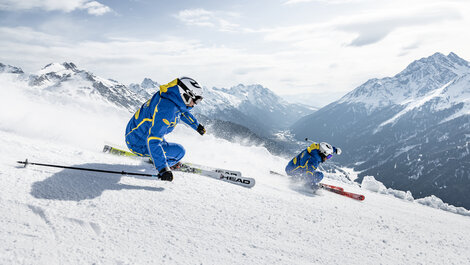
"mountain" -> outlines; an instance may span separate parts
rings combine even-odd
[[[143,98],[150,98],[155,92],[159,91],[159,86],[161,85],[149,78],[144,78],[144,80],[139,84],[131,83],[128,87],[129,89]]]
[[[437,53],[432,56],[415,61],[402,71],[393,77],[369,80],[337,101],[332,103],[312,114],[301,119],[292,126],[292,131],[297,138],[309,137],[321,141],[327,141],[344,149],[344,155],[334,157],[339,162],[360,171],[358,182],[366,175],[374,176],[386,185],[396,189],[412,191],[417,196],[437,195],[445,201],[455,205],[470,208],[470,197],[467,192],[470,188],[470,153],[469,149],[470,135],[470,64],[452,52],[447,56]]]
[[[247,85],[240,84],[230,88],[220,88],[204,89],[204,100],[194,110],[195,113],[200,114],[216,119],[232,122],[249,128],[254,132],[263,137],[270,137],[277,132],[288,129],[294,122],[302,117],[315,111],[315,108],[300,104],[291,104],[275,94],[270,90],[260,85]]]
[[[109,102],[133,112],[137,106],[141,104],[145,99],[128,90],[126,86],[114,80],[101,78],[88,71],[78,69],[75,64],[65,62],[61,64],[55,63],[49,64],[35,74],[29,75],[29,85],[38,90],[55,94],[60,94],[67,97],[93,99],[91,100]]]
[[[0,64],[0,73],[5,73],[20,74],[24,74],[23,70],[20,68],[13,66],[9,65],[5,65],[1,63]]]

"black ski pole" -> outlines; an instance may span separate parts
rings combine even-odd
[[[24,164],[24,168],[28,165],[35,165],[40,166],[53,167],[60,168],[77,170],[88,171],[106,173],[116,174],[127,175],[132,175],[150,177],[154,177],[158,178],[158,175],[147,174],[143,173],[137,173],[121,171],[122,172],[116,171],[104,170],[88,168],[73,167],[58,165],[49,164],[37,163],[29,162],[27,158],[25,161],[17,161],[17,163]]]

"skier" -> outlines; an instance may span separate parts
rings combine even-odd
[[[314,142],[311,145],[296,156],[289,162],[285,169],[287,175],[291,176],[295,179],[300,179],[306,181],[309,186],[313,188],[317,188],[324,175],[322,172],[316,171],[320,163],[322,163],[329,159],[333,156],[333,152],[339,155],[341,154],[341,149],[333,146],[325,142],[318,143]]]
[[[125,139],[127,146],[131,152],[137,155],[151,158],[159,174],[158,175],[161,180],[172,181],[174,176],[169,167],[176,166],[185,154],[185,149],[181,144],[165,142],[164,136],[172,132],[174,128],[178,123],[180,119],[198,132],[199,134],[204,135],[206,130],[189,111],[202,100],[202,87],[194,80],[187,77],[180,77],[165,85],[160,85],[160,91],[156,93],[146,102],[140,107],[127,124]]]

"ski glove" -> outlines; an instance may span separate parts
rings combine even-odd
[[[168,167],[166,167],[161,170],[160,170],[158,175],[160,180],[167,181],[172,181],[173,179],[173,175],[171,171]]]
[[[335,147],[336,151],[335,150],[336,154],[341,155],[342,151],[340,148],[336,148]]]
[[[197,132],[201,135],[204,135],[206,132],[205,128],[200,123],[197,128]]]

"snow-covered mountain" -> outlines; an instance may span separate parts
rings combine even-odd
[[[444,203],[434,196],[415,200],[410,192],[388,189],[371,177],[364,178],[360,187],[337,174],[327,173],[323,182],[342,186],[348,191],[364,194],[366,199],[360,202],[322,190],[313,193],[283,176],[269,174],[270,169],[281,173],[288,160],[271,154],[263,147],[240,145],[208,135],[201,136],[184,125],[178,125],[166,140],[182,144],[186,149],[185,161],[236,170],[256,179],[256,185],[250,189],[189,173],[175,172],[174,182],[162,182],[155,179],[35,166],[22,167],[15,161],[27,159],[32,162],[130,172],[156,173],[152,165],[130,158],[101,153],[104,141],[124,146],[123,128],[129,117],[129,112],[111,102],[79,99],[71,97],[51,97],[46,93],[36,93],[26,83],[17,82],[9,75],[0,75],[0,130],[0,225],[0,264],[282,264],[470,264],[468,232],[470,228],[470,212]]]
[[[129,110],[133,112],[138,104],[139,106],[145,99],[129,91],[125,85],[114,80],[101,78],[88,71],[78,69],[75,64],[66,62],[61,64],[57,63],[52,63],[47,65],[37,73],[29,75],[29,85],[39,91],[52,93],[56,95],[62,95],[66,97],[92,99],[98,101],[106,101]]]
[[[194,112],[200,114],[216,119],[232,122],[249,128],[256,133],[262,136],[268,137],[272,137],[273,133],[286,129],[303,116],[310,114],[316,110],[315,108],[300,104],[291,104],[275,94],[270,90],[260,85],[247,85],[240,84],[230,88],[217,88],[215,87],[211,89],[205,88],[204,93],[204,99],[198,107],[194,109]]]
[[[159,86],[161,85],[149,78],[144,78],[144,80],[139,84],[131,83],[128,87],[129,89],[143,98],[150,98],[155,92],[159,91]]]
[[[0,64],[0,73],[7,73],[20,74],[24,74],[23,70],[20,68],[13,66],[9,65],[5,65],[1,63]]]
[[[452,52],[447,56],[437,53],[432,56],[415,61],[396,76],[369,80],[339,100],[298,121],[292,128],[298,138],[307,137],[330,142],[344,148],[345,154],[337,157],[338,161],[345,163],[361,172],[359,180],[368,175],[373,175],[388,186],[398,189],[408,189],[418,196],[436,195],[453,204],[470,208],[470,198],[467,193],[470,188],[470,64]]]

